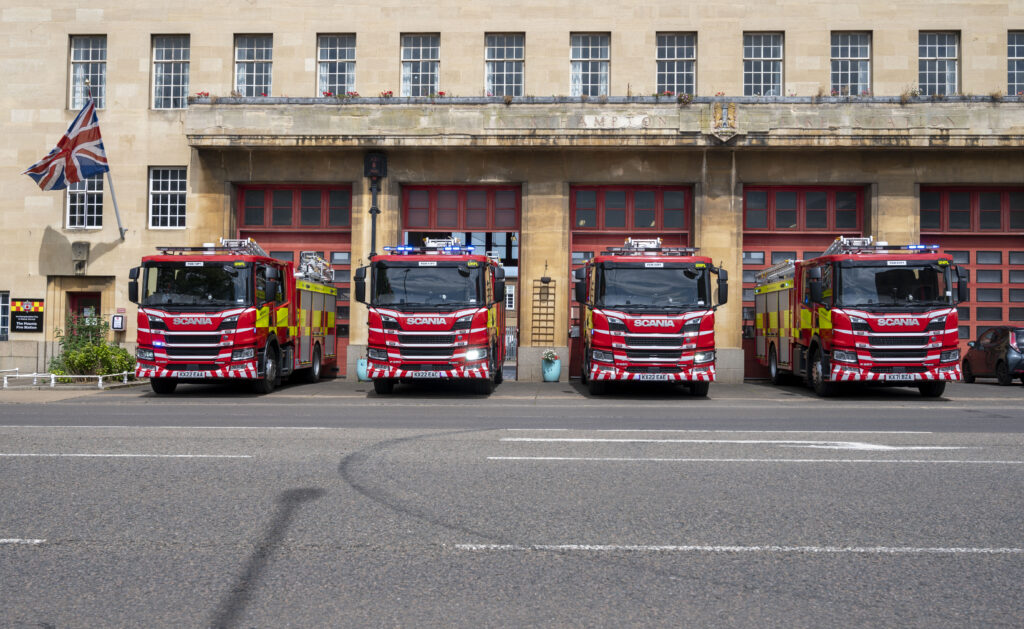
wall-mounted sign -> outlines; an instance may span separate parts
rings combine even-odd
[[[122,314],[116,314],[112,315],[111,322],[110,326],[111,330],[117,331],[121,331],[125,330],[125,316]]]
[[[44,299],[23,299],[15,298],[11,300],[11,323],[10,332],[43,332],[43,323]]]

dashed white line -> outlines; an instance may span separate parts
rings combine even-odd
[[[531,461],[602,462],[655,462],[688,463],[788,463],[796,464],[811,463],[863,463],[886,464],[978,464],[1001,465],[1024,465],[1024,461],[1004,460],[960,460],[896,459],[795,459],[769,458],[652,458],[610,457],[541,457],[519,456],[489,456],[486,460],[503,461]]]
[[[0,545],[40,545],[46,541],[42,539],[8,538],[0,538]]]
[[[589,432],[602,433],[622,432],[631,433],[731,433],[770,434],[901,434],[935,434],[931,431],[880,431],[858,430],[758,430],[736,429],[589,429],[555,428],[506,428],[507,432],[565,432],[585,430]]]
[[[198,454],[127,454],[105,453],[0,453],[0,457],[24,457],[57,458],[61,457],[76,458],[160,458],[183,459],[243,459],[252,458],[252,455],[220,455]]]
[[[952,555],[966,554],[989,555],[1024,554],[1024,548],[1006,547],[897,547],[875,546],[790,546],[768,545],[746,546],[722,545],[605,545],[583,544],[521,545],[487,544],[456,544],[455,548],[462,551],[491,552],[551,551],[562,552],[647,552],[664,553],[668,552],[683,553],[797,553],[820,554],[857,554],[896,555],[900,554],[923,555]]]
[[[786,447],[856,450],[896,451],[901,450],[956,450],[968,448],[964,446],[893,446],[863,442],[806,440],[762,440],[716,439],[663,439],[641,438],[560,438],[525,437],[506,437],[499,440],[503,442],[582,443],[613,443],[617,444],[636,443],[658,444],[749,445],[776,445]]]

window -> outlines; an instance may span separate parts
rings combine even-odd
[[[429,35],[402,35],[402,52],[401,96],[410,97],[435,95],[439,90],[439,34]]]
[[[236,37],[235,52],[235,90],[242,96],[248,97],[257,96],[270,96],[272,86],[272,76],[273,38],[269,35],[240,35]]]
[[[509,311],[515,310],[515,285],[510,284],[506,284],[505,291],[505,309]]]
[[[610,46],[610,36],[606,34],[572,34],[571,39],[571,75],[570,96],[594,96],[607,95],[609,86]]]
[[[669,92],[676,94],[694,94],[695,86],[696,44],[696,35],[692,33],[659,33],[657,37],[657,93],[662,94]]]
[[[350,92],[355,92],[355,35],[319,35],[318,40],[318,95],[344,95]]]
[[[949,189],[929,188],[921,190],[920,205],[921,230],[933,232],[972,232],[996,234],[1024,230],[1024,190],[999,188],[991,189]]]
[[[831,89],[833,95],[844,96],[866,96],[870,94],[871,88],[870,75],[871,33],[839,33],[831,34]]]
[[[9,339],[10,319],[10,296],[9,292],[0,292],[0,341],[5,341]]]
[[[848,235],[861,231],[863,207],[863,190],[859,188],[825,187],[821,188],[801,187],[769,187],[747,186],[744,190],[745,229],[775,231],[819,231],[844,232]]]
[[[149,226],[154,229],[171,228],[186,228],[186,167],[155,167],[149,170]]]
[[[919,88],[921,93],[925,95],[952,95],[958,93],[959,34],[954,32],[919,32]]]
[[[1024,92],[1024,31],[1009,31],[1008,36],[1007,59],[1007,69],[1008,73],[1007,86],[1007,94],[1012,95],[1018,95]]]
[[[682,232],[688,231],[690,223],[690,189],[683,187],[649,187],[633,186],[621,187],[599,186],[573,186],[570,201],[573,230],[599,230],[623,232],[634,231]]]
[[[312,228],[328,229],[332,231],[349,230],[351,210],[351,190],[347,188],[300,187],[247,187],[242,189],[239,195],[239,224],[243,229],[258,228],[291,229],[308,230]]]
[[[524,81],[524,34],[486,34],[485,39],[485,89],[488,96],[522,96]]]
[[[443,186],[405,186],[403,190],[403,225],[405,230],[433,232],[468,231],[518,231],[520,210],[520,186],[455,187]]]
[[[86,81],[89,81],[89,90],[98,108],[105,108],[107,43],[106,36],[71,36],[71,82],[70,105],[71,109],[79,109],[83,107],[87,96]]]
[[[102,227],[103,193],[103,182],[102,175],[97,175],[77,183],[68,184],[67,203],[68,210],[67,225],[68,229],[98,229]]]
[[[178,109],[186,107],[189,88],[190,49],[190,37],[186,36],[153,36],[153,109]]]
[[[782,33],[745,33],[743,48],[744,96],[782,96],[783,38]]]

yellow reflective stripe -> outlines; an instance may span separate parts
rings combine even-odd
[[[755,318],[756,322],[756,327],[759,331],[764,329],[764,317],[763,313],[757,313]]]
[[[818,315],[819,329],[832,329],[831,315],[831,311],[824,308],[818,308]]]
[[[307,290],[314,292],[335,296],[337,295],[337,288],[320,284],[298,280],[296,282],[296,289]]]
[[[810,310],[805,308],[800,308],[800,329],[810,329],[812,324],[812,314]]]
[[[755,288],[755,294],[763,294],[788,289],[793,287],[793,280],[784,280],[770,284],[763,285]]]
[[[255,325],[256,328],[269,328],[269,307],[264,306],[257,311],[257,315]]]
[[[298,330],[297,326],[290,326],[287,328],[290,336],[296,336],[297,334],[297,330]]]
[[[768,312],[768,327],[770,331],[777,331],[779,324],[778,317],[778,313],[774,311]]]
[[[288,324],[288,311],[287,307],[279,307],[276,312],[276,325],[280,327],[287,326]]]
[[[326,313],[327,315],[327,328],[331,328],[335,326],[335,311],[331,310]]]

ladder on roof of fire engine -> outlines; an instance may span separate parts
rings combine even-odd
[[[869,249],[874,250],[876,247],[872,236],[862,237],[852,237],[838,236],[821,255],[831,255],[847,253]]]
[[[333,282],[333,270],[328,262],[314,251],[300,251],[299,263],[295,273],[296,277],[322,283]]]
[[[756,282],[760,284],[767,284],[786,279],[793,278],[795,271],[795,260],[787,259],[761,271],[756,276]]]
[[[221,238],[219,246],[209,243],[199,246],[159,246],[155,248],[162,253],[167,254],[205,253],[210,254],[220,253],[225,254],[266,256],[268,255],[252,238],[240,239],[229,239]]]
[[[643,239],[635,239],[629,236],[622,247],[610,247],[603,253],[613,255],[641,255],[668,254],[691,255],[697,252],[699,248],[691,247],[663,247],[661,238]]]

